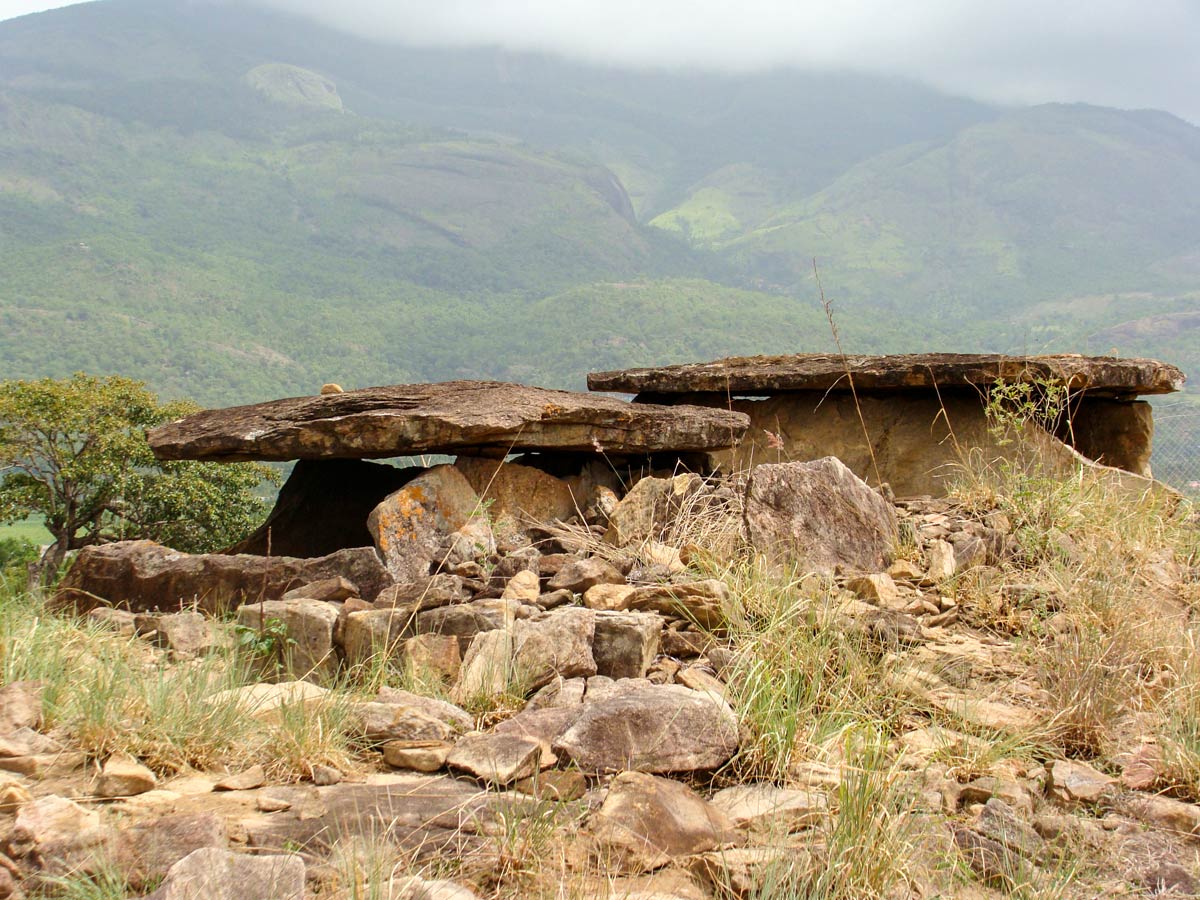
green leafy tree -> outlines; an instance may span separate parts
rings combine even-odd
[[[231,544],[262,520],[267,504],[254,492],[264,481],[275,482],[276,475],[264,465],[156,461],[145,438],[145,431],[198,409],[190,402],[161,403],[141,382],[115,376],[103,378],[77,374],[70,378],[0,382],[0,521],[9,522],[32,516],[41,516],[54,539],[43,560],[46,578],[58,571],[68,551],[117,540],[148,538],[187,552],[211,551]]]

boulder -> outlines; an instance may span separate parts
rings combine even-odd
[[[507,692],[513,684],[513,633],[507,629],[494,629],[478,633],[472,641],[465,656],[456,681],[451,692],[451,697],[457,702],[469,705],[497,697]]]
[[[615,678],[643,678],[658,653],[663,629],[663,620],[661,616],[651,613],[602,611],[595,613],[594,639],[592,646],[592,654],[595,661],[595,674]]]
[[[397,582],[412,581],[424,578],[443,561],[445,539],[484,513],[481,500],[458,469],[450,465],[439,465],[428,470],[380,502],[369,514],[367,526],[390,574]]]
[[[342,631],[342,644],[346,665],[351,668],[368,666],[376,655],[390,656],[397,652],[403,641],[415,626],[414,617],[401,609],[373,609],[352,612],[345,616]]]
[[[305,884],[306,868],[301,855],[293,853],[278,855],[249,855],[211,847],[195,850],[170,867],[162,884],[154,893],[148,896],[148,900],[259,900],[305,900]]]
[[[637,590],[637,586],[625,584],[596,584],[587,590],[583,595],[583,604],[588,608],[599,611],[621,611],[629,609],[629,600]]]
[[[899,533],[894,508],[833,456],[816,461],[757,465],[748,476],[745,498],[745,532],[750,543],[760,553],[782,565],[799,565],[804,571],[831,574],[838,570],[880,572],[891,563]]]
[[[557,677],[564,678],[595,675],[598,669],[592,653],[597,616],[592,610],[579,608],[566,608],[545,614],[542,618],[517,621],[514,626],[513,645],[513,678],[527,691],[536,690]]]
[[[339,616],[339,610],[329,603],[312,599],[283,599],[241,606],[237,613],[237,622],[245,628],[261,631],[269,622],[278,621],[282,623],[289,642],[282,650],[283,671],[292,678],[320,681],[332,679],[337,676],[339,661],[334,645],[334,632]]]
[[[409,676],[419,683],[424,679],[432,676],[447,682],[454,680],[461,668],[462,658],[458,638],[452,635],[422,634],[404,640],[400,645],[402,664]]]
[[[415,467],[403,468],[357,460],[302,460],[296,463],[285,483],[281,487],[274,507],[260,528],[225,552],[248,554],[307,558],[325,556],[343,549],[368,546],[373,542],[367,524],[368,515],[386,497],[402,487],[423,470]]]
[[[704,480],[694,474],[686,473],[670,478],[649,477],[639,480],[607,516],[608,528],[604,536],[606,541],[618,547],[659,540],[670,531],[671,526],[693,497],[703,490]]]
[[[738,748],[738,729],[736,716],[728,706],[706,695],[678,685],[653,685],[637,680],[603,697],[584,703],[577,718],[552,746],[555,752],[571,760],[583,771],[596,774],[630,769],[653,773],[685,772],[716,769],[730,759]]]
[[[614,398],[501,383],[460,381],[435,384],[379,387],[322,396],[285,399],[255,405],[200,412],[152,430],[147,437],[157,458],[165,460],[191,459],[208,461],[385,458],[419,454],[490,455],[535,450],[641,455],[663,451],[685,452],[732,446],[746,430],[746,417],[723,410],[631,404]]]
[[[489,518],[498,534],[522,533],[528,523],[545,523],[568,519],[577,513],[577,504],[567,483],[541,470],[516,463],[493,459],[459,456],[455,463],[477,494],[482,498]]]
[[[603,804],[589,820],[588,828],[595,843],[597,855],[614,871],[629,873],[645,872],[667,865],[674,859],[714,850],[734,838],[734,825],[723,812],[707,802],[684,784],[638,772],[622,772],[613,779]]]
[[[51,601],[51,608],[84,613],[105,603],[137,612],[170,611],[192,607],[209,614],[217,614],[251,602],[279,599],[292,588],[340,574],[357,585],[364,599],[371,600],[392,581],[373,547],[344,550],[319,558],[181,553],[150,541],[126,541],[81,549]]]
[[[224,821],[212,812],[200,813],[176,813],[145,820],[136,820],[124,823],[118,834],[115,861],[119,869],[132,886],[139,888],[161,881],[173,865],[196,850],[204,848],[227,849],[228,838]]]

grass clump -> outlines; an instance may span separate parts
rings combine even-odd
[[[255,662],[232,648],[220,648],[194,660],[172,662],[144,642],[77,618],[47,614],[37,597],[9,594],[0,596],[0,675],[5,683],[30,679],[44,683],[43,716],[46,727],[58,727],[92,757],[102,759],[114,753],[128,753],[161,773],[266,762],[273,776],[285,779],[306,778],[314,764],[351,765],[350,710],[346,690],[333,690],[317,701],[286,700],[271,716],[255,716],[236,690],[257,682]]]

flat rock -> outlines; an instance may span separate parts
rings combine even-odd
[[[931,353],[881,356],[809,354],[725,358],[714,362],[591,373],[586,380],[591,391],[664,394],[699,392],[763,394],[772,392],[848,390],[847,368],[851,372],[856,390],[873,391],[962,386],[989,387],[998,381],[1011,382],[1060,381],[1074,390],[1102,394],[1161,394],[1180,390],[1185,379],[1179,368],[1154,360],[1070,355],[1024,356]]]
[[[749,426],[745,415],[715,409],[628,403],[617,399],[503,383],[459,381],[435,384],[386,386],[328,395],[285,399],[260,404],[200,412],[152,430],[147,437],[157,458],[165,460],[191,459],[208,461],[381,458],[430,453],[471,455],[473,451],[504,451],[548,450],[634,454],[700,451],[733,446]]]
[[[709,579],[675,584],[655,584],[638,586],[624,601],[625,608],[636,611],[655,612],[671,617],[685,619],[706,628],[720,627],[726,624],[730,597],[729,589],[725,582],[717,579]]]
[[[539,769],[543,748],[539,741],[513,734],[473,733],[460,738],[446,759],[447,766],[454,770],[466,773],[490,785],[505,786],[534,774]]]
[[[141,887],[161,881],[173,865],[196,850],[204,848],[227,849],[228,838],[224,821],[212,812],[200,813],[177,813],[146,820],[126,822],[119,831],[117,839],[116,862],[123,875],[134,887]]]
[[[737,719],[729,706],[701,693],[679,685],[654,685],[638,681],[621,682],[609,693],[593,700],[592,682],[600,679],[588,679],[588,696],[577,718],[553,745],[555,752],[567,757],[586,773],[616,772],[628,769],[654,773],[682,772],[717,769],[732,757],[738,746]]]
[[[711,799],[712,804],[723,811],[736,826],[749,829],[783,832],[792,831],[816,825],[829,814],[828,799],[824,792],[813,790],[796,790],[782,788],[769,784],[738,785],[718,791]]]
[[[186,554],[150,541],[126,541],[81,549],[51,601],[51,608],[85,613],[107,601],[111,605],[139,612],[180,610],[194,606],[205,613],[223,612],[251,602],[279,599],[290,589],[325,578],[342,575],[357,585],[363,598],[371,601],[392,581],[373,547],[342,550],[327,556],[313,558],[212,554]]]
[[[279,797],[292,796],[289,808],[243,822],[251,848],[278,849],[290,846],[304,846],[309,852],[328,851],[332,844],[356,836],[390,841],[419,861],[450,858],[482,848],[484,821],[495,817],[490,807],[495,797],[471,782],[446,776],[395,774],[372,776],[367,784],[346,783],[315,789],[315,796],[292,789],[290,794],[278,788]]]

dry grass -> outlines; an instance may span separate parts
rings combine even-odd
[[[36,598],[0,597],[0,648],[3,682],[32,679],[45,683],[44,716],[46,726],[60,728],[91,756],[101,759],[118,752],[132,754],[160,773],[267,762],[273,776],[284,779],[304,778],[317,763],[344,767],[352,765],[348,694],[334,690],[319,704],[285,703],[274,718],[263,722],[248,715],[235,696],[211,700],[219,692],[253,683],[254,664],[233,650],[220,650],[188,662],[173,662],[141,641],[71,618],[43,614]]]

